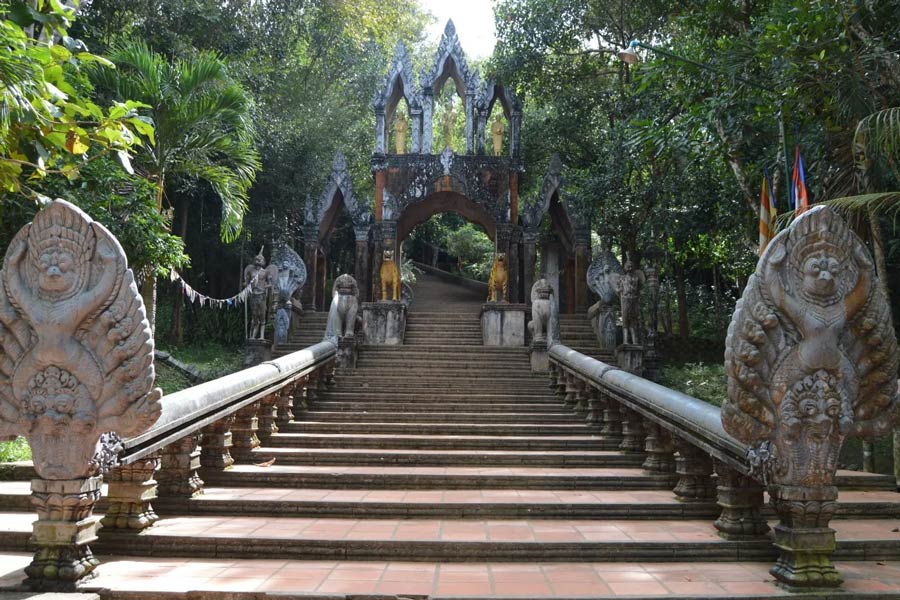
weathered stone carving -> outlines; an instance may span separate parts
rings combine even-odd
[[[608,246],[591,264],[587,273],[587,283],[589,287],[599,298],[598,302],[589,308],[588,314],[601,348],[608,351],[615,349],[617,340],[615,306],[618,301],[618,294],[617,289],[623,273],[622,267],[612,250]]]
[[[737,305],[727,337],[725,363],[728,380],[728,398],[722,409],[722,424],[728,432],[751,446],[750,462],[756,466],[756,475],[765,481],[781,522],[776,528],[776,544],[782,553],[772,573],[785,587],[800,588],[838,585],[841,580],[828,558],[834,547],[834,532],[826,526],[834,510],[838,491],[832,482],[840,449],[847,434],[869,439],[889,432],[900,418],[896,379],[898,356],[890,309],[875,279],[873,264],[862,242],[831,209],[817,206],[800,217],[769,244]]]
[[[351,275],[343,274],[336,279],[333,286],[332,300],[327,323],[325,337],[333,339],[346,338],[353,340],[355,333],[359,303],[359,291],[356,281]]]
[[[639,345],[641,341],[640,332],[640,298],[645,279],[644,273],[640,270],[635,268],[632,258],[626,259],[623,273],[617,282],[616,290],[620,297],[623,328],[623,344]]]
[[[243,286],[250,286],[250,293],[248,299],[250,311],[250,325],[248,339],[265,339],[265,327],[267,320],[269,304],[269,291],[275,283],[277,278],[277,268],[273,265],[267,267],[262,247],[254,259],[254,263],[249,265],[244,269]]]
[[[39,549],[27,573],[36,587],[64,586],[90,574],[96,565],[87,544],[95,538],[97,519],[89,516],[99,493],[102,471],[113,464],[118,435],[129,437],[146,431],[159,417],[161,390],[154,388],[153,339],[141,299],[121,246],[105,228],[72,204],[57,199],[37,214],[33,222],[20,230],[7,250],[0,275],[0,435],[23,434],[29,441],[38,478],[32,482],[33,499],[40,512],[33,529]]]
[[[382,262],[379,273],[381,284],[381,301],[398,301],[400,298],[400,293],[401,281],[399,269],[394,259],[394,250],[384,250]]]
[[[534,342],[541,342],[547,344],[549,323],[551,316],[551,308],[553,292],[552,286],[544,279],[539,279],[532,287],[531,293],[532,311],[532,319],[528,326]]]
[[[275,344],[287,343],[290,329],[292,314],[295,307],[299,310],[301,304],[299,300],[295,301],[294,296],[306,284],[307,272],[305,264],[300,256],[293,249],[286,245],[280,245],[275,252],[272,263],[277,270],[277,277],[274,283],[276,298],[275,321]]]
[[[492,266],[489,279],[489,289],[488,302],[503,302],[507,301],[508,295],[508,275],[506,265],[506,253],[497,253]]]

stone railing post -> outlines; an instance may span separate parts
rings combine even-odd
[[[735,309],[726,342],[725,366],[729,395],[721,410],[723,428],[750,447],[748,458],[754,476],[765,483],[780,521],[774,533],[780,556],[771,573],[785,589],[796,591],[838,586],[842,580],[829,559],[835,545],[834,532],[827,526],[835,511],[837,495],[834,479],[841,447],[849,434],[866,441],[890,433],[900,420],[896,379],[900,358],[889,305],[876,276],[874,264],[864,244],[833,210],[820,205],[802,214],[768,244]]]
[[[161,464],[160,453],[158,452],[150,456],[126,465],[121,465],[113,470],[107,475],[108,487],[107,500],[108,506],[101,522],[104,528],[140,531],[150,526],[159,519],[150,504],[157,496],[157,482],[154,477]]]
[[[205,427],[202,432],[202,445],[200,459],[201,466],[213,472],[228,469],[235,463],[230,451],[233,445],[231,429],[236,417],[232,414]]]
[[[623,407],[619,408],[622,416],[622,441],[619,447],[622,451],[643,453],[645,445],[645,434],[643,426],[643,420],[638,413],[628,408]]]
[[[198,472],[201,466],[199,442],[202,436],[199,431],[188,435],[162,449],[160,467],[157,473],[158,489],[161,498],[165,497],[177,499],[186,499],[202,493],[204,483],[200,478]]]
[[[564,372],[565,384],[564,390],[566,391],[563,399],[566,406],[570,408],[574,408],[576,404],[577,400],[576,401],[578,390],[578,380],[576,376],[569,372]]]
[[[644,419],[644,428],[646,432],[644,449],[647,455],[642,467],[652,473],[673,473],[676,469],[675,449],[670,432],[652,420]]]
[[[576,375],[574,376],[575,398],[575,403],[572,408],[576,415],[586,417],[587,413],[588,390],[585,381]]]
[[[232,448],[231,452],[236,461],[250,461],[253,451],[262,445],[257,435],[259,428],[258,424],[259,402],[253,402],[234,413],[235,419],[231,427],[232,441]]]
[[[614,441],[623,439],[622,432],[622,414],[620,410],[620,406],[618,402],[606,395],[605,395],[605,405],[603,411],[601,434],[609,438]]]
[[[294,419],[293,408],[295,399],[294,396],[299,391],[303,391],[296,381],[288,385],[281,389],[278,394],[276,404],[276,409],[277,413],[276,422],[276,427],[284,427]]]
[[[678,454],[676,461],[676,469],[679,479],[674,491],[678,500],[686,502],[709,500],[716,497],[716,488],[712,478],[713,468],[713,461],[704,451],[680,438],[675,438],[675,444]]]
[[[715,470],[718,478],[717,495],[717,503],[721,509],[720,515],[714,524],[721,537],[730,540],[754,538],[765,535],[769,531],[769,527],[761,512],[764,503],[763,496],[764,488],[751,478],[740,473],[720,462],[715,462]]]
[[[587,395],[588,410],[585,419],[589,424],[595,425],[602,422],[602,417],[606,403],[602,393],[597,389],[592,386],[588,386],[586,391]]]
[[[278,421],[278,412],[277,403],[279,399],[279,394],[270,394],[261,399],[259,403],[258,426],[258,436],[261,441],[267,441],[273,434],[278,432],[277,419]]]

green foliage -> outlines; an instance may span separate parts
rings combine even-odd
[[[484,281],[488,279],[493,261],[494,246],[490,239],[481,229],[470,223],[466,224],[455,231],[448,232],[446,236],[447,251],[451,254],[457,256],[462,266],[462,273],[467,276]]]
[[[32,454],[27,440],[23,437],[18,437],[13,440],[8,442],[0,442],[0,463],[18,462],[31,460]]]
[[[723,362],[718,363],[690,363],[679,366],[664,366],[662,370],[661,384],[719,407],[727,396],[727,388]]]
[[[91,100],[89,87],[81,72],[83,65],[93,65],[99,70],[111,70],[110,62],[88,52],[85,45],[67,35],[67,30],[75,16],[75,9],[63,3],[41,0],[30,2],[0,0],[0,193],[21,195],[42,202],[47,201],[34,184],[49,174],[59,174],[74,180],[87,162],[111,152],[130,170],[129,150],[148,126],[138,116],[137,110],[141,105],[128,98],[122,98],[105,108]]]
[[[116,98],[138,98],[148,106],[148,116],[155,125],[155,131],[144,140],[138,161],[143,173],[159,186],[157,205],[160,210],[167,190],[176,185],[193,184],[200,180],[208,183],[222,204],[221,235],[225,241],[232,241],[239,234],[247,207],[248,191],[260,166],[259,157],[254,147],[253,127],[250,118],[250,99],[241,86],[232,80],[224,62],[212,52],[200,52],[189,58],[170,61],[140,41],[130,41],[116,47],[110,56],[117,70],[92,69],[91,75],[98,87]]]

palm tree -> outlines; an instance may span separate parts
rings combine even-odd
[[[248,191],[260,166],[259,156],[254,147],[254,138],[250,112],[251,102],[244,89],[229,76],[226,65],[216,54],[203,51],[192,57],[171,62],[141,41],[126,43],[114,49],[109,58],[117,69],[92,69],[91,77],[97,87],[117,98],[134,100],[147,105],[147,116],[152,119],[156,130],[142,142],[136,162],[136,170],[157,185],[157,207],[160,211],[174,204],[167,194],[174,182],[207,182],[222,202],[221,237],[227,243],[239,236],[248,200]],[[156,277],[149,274],[142,289],[151,324],[155,323]]]

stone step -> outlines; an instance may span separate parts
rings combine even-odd
[[[204,494],[178,505],[179,514],[225,514],[346,518],[535,519],[716,519],[721,511],[714,500],[682,503],[670,490],[617,491],[501,489],[463,490],[401,490],[291,489],[206,487]],[[835,519],[900,519],[900,505],[893,492],[841,492],[835,515]],[[774,510],[767,504],[763,512],[767,519],[776,520]],[[27,493],[21,496],[27,501]]]
[[[465,355],[471,353],[490,356],[517,355],[529,356],[527,348],[490,346],[477,345],[470,348],[461,349],[449,344],[454,340],[434,340],[430,343],[416,346],[415,354],[426,352],[447,353],[454,355]],[[394,356],[411,353],[405,346],[368,346],[364,345],[361,350],[368,355],[375,354],[382,354]]]
[[[191,517],[165,519],[141,534],[140,543],[135,543],[134,534],[110,530],[92,546],[96,553],[181,556],[241,559],[251,555],[255,558],[427,561],[439,560],[544,561],[626,560],[631,561],[712,561],[775,560],[778,551],[769,539],[730,541],[717,536],[711,520],[659,520],[652,524],[630,520],[549,520],[531,519],[514,523],[444,519],[424,522],[392,519],[326,519],[283,517],[203,517],[200,530]],[[900,560],[900,537],[888,532],[894,521],[863,521],[847,520],[831,522],[838,533],[833,559],[840,560],[866,558],[872,560]]]
[[[421,357],[407,356],[394,358],[388,357],[370,357],[363,355],[358,358],[358,368],[403,370],[408,376],[412,372],[419,372],[431,370],[438,370],[467,371],[476,370],[485,371],[485,361],[475,359],[461,360],[438,358],[427,355]],[[489,372],[499,373],[530,368],[530,363],[528,357],[519,358],[504,358],[495,360],[491,359]]]
[[[429,450],[375,449],[371,448],[335,449],[280,447],[278,434],[274,434],[261,448],[254,450],[250,461],[257,464],[274,458],[279,465],[343,465],[366,466],[378,465],[391,466],[458,466],[477,465],[483,467],[521,466],[566,468],[571,467],[639,467],[645,458],[641,455],[613,450],[600,451],[596,450],[559,451],[541,450],[536,451],[514,450]]]
[[[326,394],[324,400],[315,400],[312,407],[316,411],[339,412],[376,412],[397,411],[405,413],[414,412],[433,413],[442,410],[457,410],[471,412],[479,410],[490,412],[509,411],[513,413],[558,413],[565,408],[561,403],[557,402],[532,403],[528,402],[504,403],[499,402],[480,402],[472,401],[466,402],[432,401],[410,402],[365,400],[351,401],[337,401],[332,394]]]
[[[286,427],[282,427],[277,435],[270,440],[268,444],[284,447],[357,448],[484,450],[617,450],[621,441],[597,435],[537,436],[416,435],[384,434],[318,434],[286,431]]]
[[[656,489],[672,490],[676,481],[673,476],[648,474],[639,468],[618,467],[600,468],[575,467],[569,468],[518,467],[418,466],[322,466],[280,465],[276,464],[267,468],[248,465],[236,465],[227,472],[201,472],[201,478],[209,484],[218,486],[289,487],[322,487],[342,489],[539,489],[639,490]]]
[[[331,402],[385,402],[430,403],[435,401],[435,394],[426,390],[421,391],[407,390],[399,393],[388,387],[382,389],[369,387],[363,384],[358,387],[350,387],[338,385],[322,394],[321,398]],[[478,404],[510,403],[511,395],[507,393],[485,394],[468,392],[454,393],[441,392],[440,399],[449,403],[457,403],[470,402]],[[547,391],[538,389],[518,392],[513,397],[516,402],[562,406],[561,400]]]
[[[280,426],[282,431],[312,433],[380,434],[467,435],[515,436],[544,435],[584,435],[599,431],[599,427],[591,427],[581,423],[564,424],[556,423],[486,423],[480,422],[460,423],[446,422],[442,423],[428,422],[362,422],[346,421],[317,422],[306,419],[301,423],[295,422]]]
[[[419,413],[367,411],[353,413],[317,410],[314,404],[313,408],[297,415],[296,420],[302,422],[307,420],[325,422],[345,421],[356,422],[385,422],[402,423],[424,421],[446,423],[469,423],[473,422],[509,424],[516,423],[520,424],[529,423],[540,425],[555,423],[582,423],[584,419],[568,412],[551,413],[475,412],[445,412]]]

